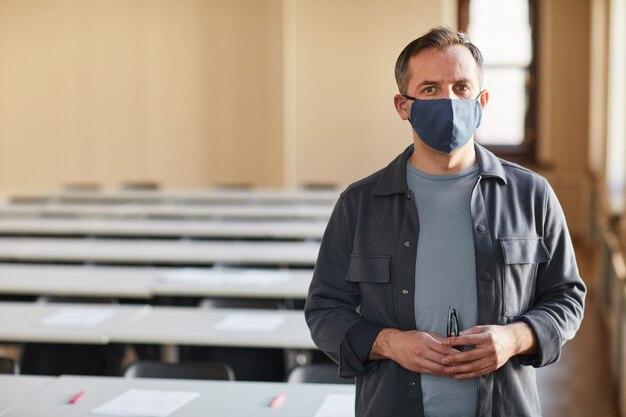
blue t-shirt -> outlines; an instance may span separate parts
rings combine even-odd
[[[407,179],[417,207],[419,223],[415,284],[415,315],[417,330],[437,333],[445,337],[449,305],[454,307],[458,313],[460,331],[475,326],[477,322],[477,296],[474,243],[470,204],[472,192],[478,178],[478,165],[458,173],[440,176],[430,175],[418,170],[407,162]],[[422,374],[421,379],[425,417],[475,417],[477,397],[477,379],[458,381],[451,377]]]

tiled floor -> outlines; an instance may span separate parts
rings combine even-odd
[[[606,331],[601,317],[595,289],[597,280],[593,275],[595,269],[590,251],[579,247],[576,252],[581,273],[589,288],[584,320],[576,338],[565,345],[562,352],[561,360],[557,363],[538,370],[538,382],[544,417],[618,417],[616,394],[615,389],[610,379],[610,371],[608,359],[608,348]]]

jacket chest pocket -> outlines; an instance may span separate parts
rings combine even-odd
[[[349,282],[356,283],[359,285],[361,296],[361,303],[359,309],[360,315],[366,319],[378,322],[387,322],[392,320],[394,308],[392,287],[390,277],[390,255],[366,255],[354,254],[351,255],[349,268],[345,279]]]
[[[539,264],[550,261],[550,255],[541,237],[503,237],[499,239],[504,259],[503,272],[503,308],[505,316],[516,316],[524,313],[530,309],[534,303],[536,285],[537,271]]]

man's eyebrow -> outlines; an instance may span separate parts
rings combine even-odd
[[[443,83],[440,81],[428,80],[424,80],[419,83],[418,86],[437,85],[439,85]],[[455,84],[460,83],[466,83],[471,84],[473,83],[471,79],[467,78],[463,78],[454,81]]]
[[[438,85],[441,83],[438,81],[424,80],[418,84],[419,86],[430,85]]]

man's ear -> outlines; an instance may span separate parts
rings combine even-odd
[[[484,110],[487,105],[489,101],[489,91],[487,90],[482,90],[479,96],[479,100],[483,109]]]
[[[411,101],[408,100],[400,94],[396,94],[394,97],[394,104],[395,108],[402,120],[408,120],[410,116],[410,111]]]

